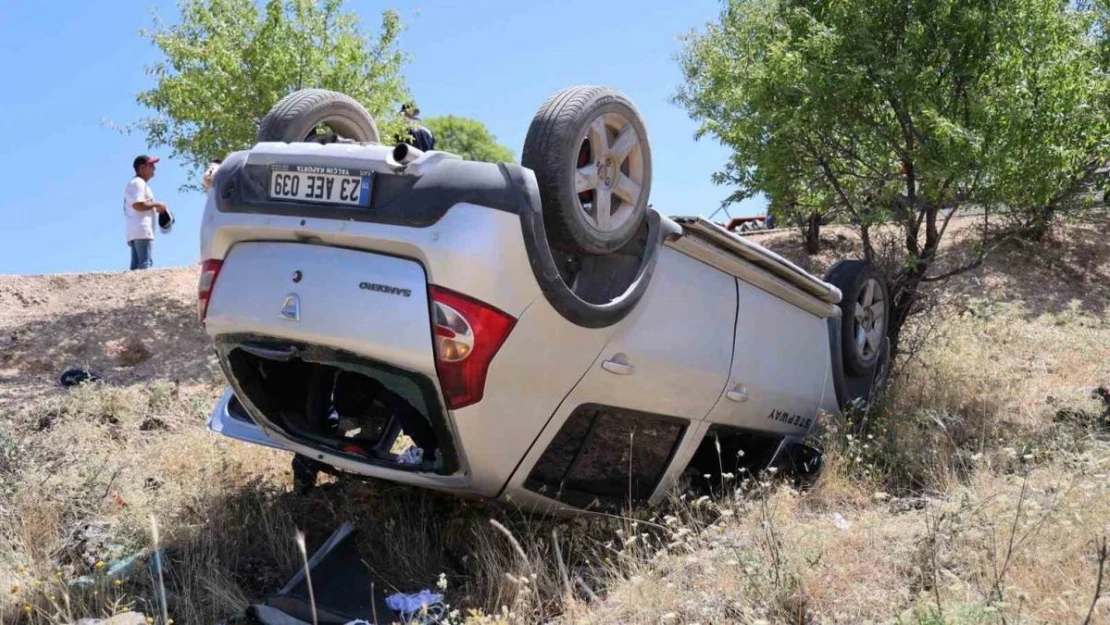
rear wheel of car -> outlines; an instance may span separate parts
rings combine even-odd
[[[626,96],[609,88],[593,86],[576,86],[559,91],[540,107],[529,127],[522,155],[522,165],[535,173],[543,205],[544,223],[551,246],[568,253],[602,255],[617,251],[631,240],[645,219],[651,186],[652,160],[646,127],[638,111]]]
[[[375,143],[380,141],[379,133],[374,119],[362,104],[349,96],[338,92],[321,89],[304,89],[289,94],[274,105],[260,123],[257,138],[257,142],[333,142],[337,140],[348,140],[360,143]]]
[[[886,283],[871,263],[858,259],[838,262],[827,274],[826,280],[842,291],[841,310],[841,334],[843,358],[846,374],[856,376],[863,376],[871,374],[886,349],[886,344],[890,306],[889,295]]]

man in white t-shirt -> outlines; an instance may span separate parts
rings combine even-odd
[[[154,227],[155,213],[162,213],[166,211],[166,204],[156,201],[148,184],[149,180],[154,177],[155,165],[160,158],[142,155],[135,158],[133,165],[136,176],[129,181],[125,189],[124,208],[126,227],[126,236],[131,252],[131,270],[146,269],[152,267],[152,248],[154,236]]]

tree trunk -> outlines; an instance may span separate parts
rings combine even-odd
[[[819,237],[821,222],[821,213],[814,212],[809,214],[805,225],[804,232],[805,249],[807,254],[811,255],[818,254],[820,247],[820,241]]]
[[[925,273],[924,269],[904,269],[891,283],[889,287],[892,306],[890,312],[888,334],[890,345],[890,356],[892,361],[899,352],[901,333],[907,321],[912,315],[919,298],[919,288]]]
[[[1049,230],[1053,215],[1052,207],[1045,207],[1034,217],[1025,229],[1025,238],[1031,241],[1038,242],[1043,241]]]

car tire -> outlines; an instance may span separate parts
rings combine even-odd
[[[524,144],[521,164],[534,172],[540,190],[545,228],[551,246],[565,253],[603,255],[615,252],[632,240],[645,218],[651,186],[652,163],[650,146],[644,120],[627,96],[608,88],[595,86],[575,86],[557,92],[541,106],[531,122]]]
[[[376,143],[380,141],[380,136],[374,119],[362,104],[349,96],[338,92],[321,89],[303,89],[289,94],[274,105],[260,123],[257,135],[257,142],[318,142],[316,130],[321,125],[325,126],[337,137],[359,143]]]
[[[882,357],[887,344],[887,333],[889,326],[890,300],[886,282],[870,262],[859,260],[845,260],[834,265],[826,275],[825,281],[841,290],[841,335],[843,360],[846,373],[851,376],[866,376],[872,373]]]

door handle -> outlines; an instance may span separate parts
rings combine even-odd
[[[748,401],[749,397],[747,390],[742,385],[726,393],[726,398],[734,402],[740,402],[740,403]]]
[[[602,368],[612,373],[619,375],[631,375],[635,368],[629,364],[621,362],[615,359],[611,359],[602,362]]]

